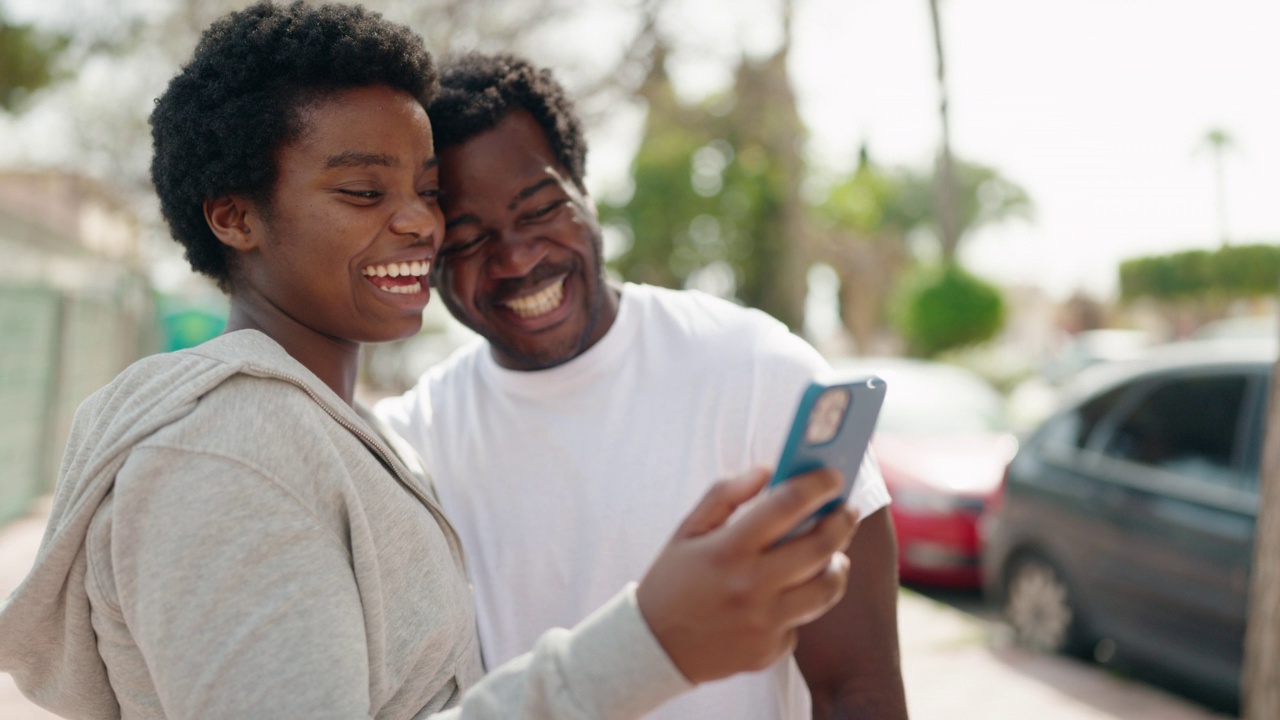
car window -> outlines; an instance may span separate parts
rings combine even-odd
[[[1172,379],[1156,385],[1119,420],[1101,448],[1104,455],[1163,469],[1219,485],[1243,487],[1249,484],[1251,474],[1240,465],[1236,449],[1240,436],[1241,406],[1246,395],[1248,379],[1241,375],[1221,375]]]
[[[1131,386],[1127,384],[1111,390],[1078,406],[1046,423],[1042,431],[1043,443],[1062,449],[1079,449],[1085,447],[1091,434],[1101,420],[1108,415],[1119,400]]]

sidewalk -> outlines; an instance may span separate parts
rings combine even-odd
[[[1063,658],[1042,656],[1012,647],[993,647],[985,624],[957,610],[910,592],[900,594],[899,620],[903,669],[912,720],[1161,720],[1210,720],[1221,717],[1155,689],[1115,677],[1098,668]],[[0,597],[5,597],[21,582],[36,554],[44,527],[46,504],[34,514],[0,528]],[[7,720],[48,720],[55,717],[23,699],[10,676],[0,673],[0,718]]]

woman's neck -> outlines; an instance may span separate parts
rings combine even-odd
[[[320,333],[299,323],[272,306],[263,307],[233,296],[225,333],[245,329],[254,329],[266,334],[282,346],[291,356],[314,374],[349,405],[353,403],[355,383],[358,375],[359,343],[341,340]]]

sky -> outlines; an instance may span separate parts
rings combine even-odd
[[[1213,162],[1202,141],[1209,128],[1225,129],[1237,143],[1225,163],[1227,233],[1232,242],[1280,242],[1280,41],[1280,1],[1257,0],[942,0],[945,47],[950,87],[953,151],[964,159],[993,166],[1026,189],[1036,205],[1034,221],[1014,221],[977,232],[967,239],[961,258],[975,272],[1002,283],[1037,284],[1059,299],[1079,289],[1104,297],[1114,297],[1118,262],[1130,257],[1219,245]],[[828,174],[850,171],[863,141],[879,164],[925,167],[940,140],[934,54],[927,0],[797,0],[791,71],[809,136],[811,165]],[[777,0],[675,0],[661,27],[686,49],[673,59],[672,74],[681,94],[692,99],[725,86],[738,52],[759,55],[771,51],[781,38]],[[620,108],[591,131],[590,186],[603,197],[623,187],[643,117],[637,108]],[[588,12],[567,32],[604,48],[628,29],[603,9],[611,0],[587,0]],[[38,13],[43,1],[6,0],[14,14]]]
[[[1227,234],[1232,240],[1280,242],[1280,49],[1274,35],[1280,24],[1280,4],[1270,0],[1038,0],[944,0],[944,39],[951,98],[953,149],[958,156],[994,166],[1026,188],[1037,206],[1035,223],[1014,223],[972,236],[962,257],[974,270],[1005,282],[1037,283],[1058,297],[1080,289],[1106,296],[1115,294],[1117,264],[1125,258],[1220,244],[1211,155],[1198,150],[1209,127],[1223,127],[1239,144],[1225,164]],[[929,17],[925,0],[813,0],[802,3],[792,73],[820,156],[850,159],[864,139],[881,162],[927,164],[939,137]]]

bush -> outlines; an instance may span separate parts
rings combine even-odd
[[[1137,258],[1126,261],[1120,265],[1120,287],[1122,300],[1130,301],[1145,297],[1163,300],[1212,297],[1231,299],[1275,294],[1280,286],[1280,246],[1270,245],[1225,246],[1215,251],[1195,250],[1160,256]]]
[[[926,272],[906,288],[898,319],[899,328],[912,354],[924,357],[933,357],[948,350],[991,340],[1001,328],[1004,320],[1004,301],[998,288],[970,274],[953,263]]]

